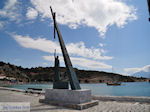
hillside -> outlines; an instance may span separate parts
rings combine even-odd
[[[8,63],[0,62],[0,76],[14,77],[15,78],[20,81],[30,81],[35,82],[33,81],[42,82],[52,82],[53,80],[54,72],[54,68],[52,67],[43,67],[27,68],[23,68],[20,66],[16,66]],[[80,83],[100,83],[110,81],[114,81],[129,82],[144,81],[148,80],[145,78],[139,78],[128,76],[124,76],[119,74],[111,73],[100,71],[93,71],[81,70],[75,69],[76,72]],[[60,69],[62,76],[61,75],[62,80],[68,80],[68,76],[64,67],[61,67]]]

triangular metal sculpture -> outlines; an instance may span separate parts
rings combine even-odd
[[[62,52],[64,60],[67,70],[68,76],[69,74],[69,79],[72,91],[73,90],[77,90],[81,89],[79,82],[77,78],[77,76],[74,70],[69,56],[67,50],[65,46],[65,43],[64,42],[61,34],[57,24],[55,15],[56,15],[53,11],[51,7],[50,8],[54,24],[54,38],[56,38],[55,35],[56,32],[58,37],[58,38]]]

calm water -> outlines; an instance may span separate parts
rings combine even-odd
[[[122,85],[120,86],[107,86],[107,85],[103,83],[97,84],[81,84],[82,89],[90,89],[92,90],[92,94],[95,95],[104,95],[121,96],[149,96],[150,98],[150,83],[148,82],[136,82],[132,83],[122,83]],[[42,89],[48,88],[52,88],[52,84],[26,84],[22,85],[18,85],[10,86],[8,87],[22,89],[26,89],[30,87],[39,88],[44,88]]]

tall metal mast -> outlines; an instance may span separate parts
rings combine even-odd
[[[147,0],[148,4],[149,16],[149,22],[150,20],[150,0]]]
[[[56,30],[58,37],[58,38],[62,52],[64,60],[67,70],[68,74],[69,74],[69,78],[71,87],[72,90],[76,90],[81,89],[80,85],[75,72],[72,66],[72,64],[66,48],[61,34],[58,26],[56,21],[55,14],[52,9],[50,6],[50,8],[54,24],[54,36],[55,34],[55,30]]]

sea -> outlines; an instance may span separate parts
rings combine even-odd
[[[90,89],[92,90],[92,94],[94,95],[109,96],[141,96],[150,97],[150,83],[148,82],[126,82],[128,83],[123,83],[119,86],[108,86],[104,83],[88,84],[80,84],[81,88],[84,89]],[[8,86],[6,87],[13,88],[14,88],[26,90],[28,88],[42,88],[40,89],[52,88],[52,84],[48,83],[50,84],[28,84],[16,85]]]

